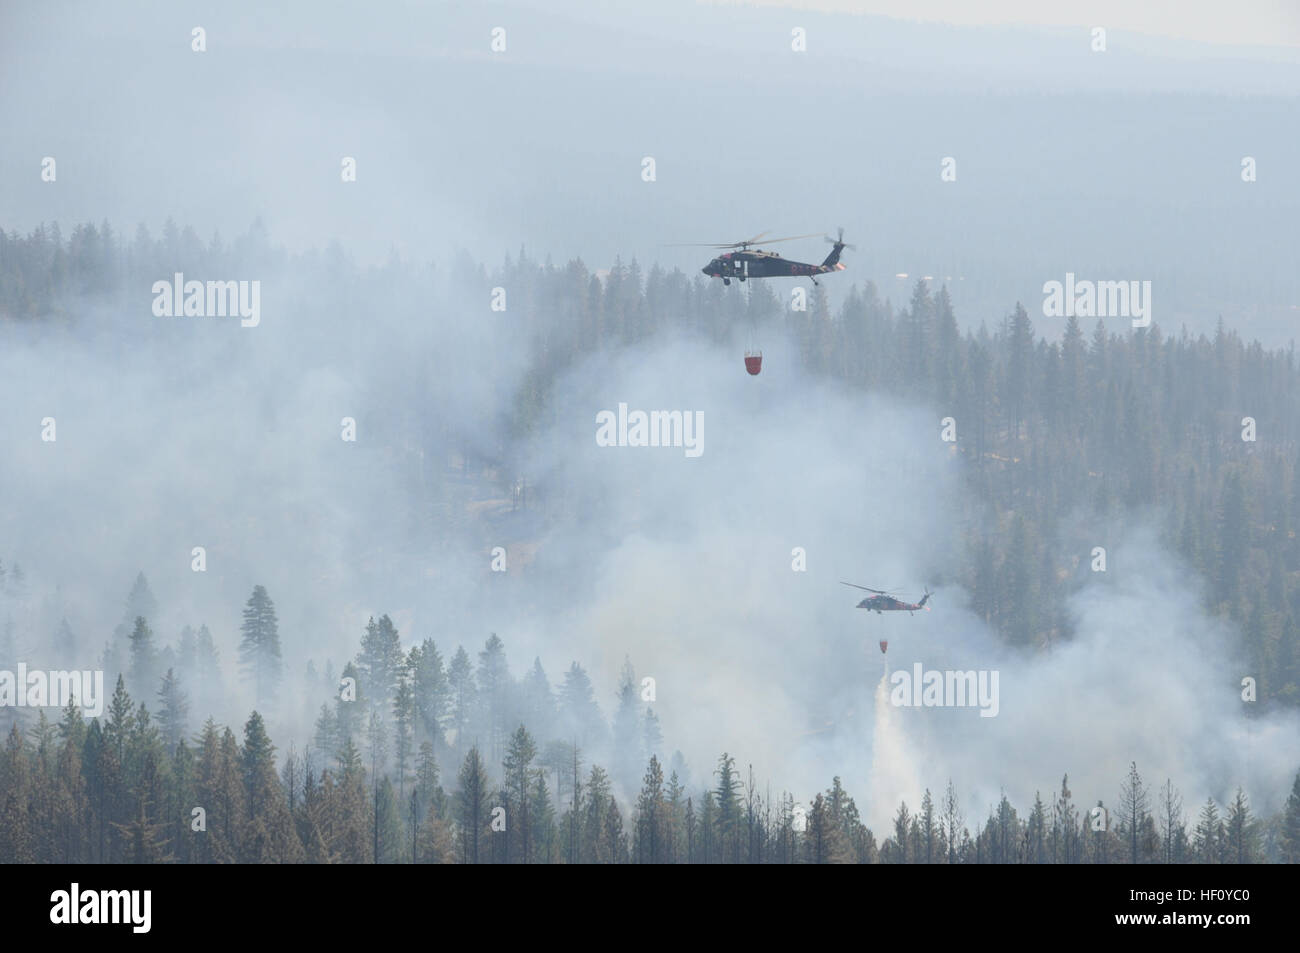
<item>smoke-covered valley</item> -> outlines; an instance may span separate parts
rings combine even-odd
[[[121,787],[95,818],[165,845],[142,859],[204,859],[184,830],[186,750],[218,778],[216,720],[246,754],[293,813],[305,769],[361,792],[340,814],[373,822],[373,846],[313,845],[305,813],[278,860],[476,859],[484,818],[461,812],[470,751],[509,810],[554,810],[549,859],[671,858],[686,836],[681,797],[664,809],[670,834],[642,829],[676,789],[702,815],[728,801],[717,844],[683,856],[740,859],[737,789],[780,816],[748,858],[793,858],[793,813],[825,802],[843,836],[824,857],[911,857],[897,817],[951,791],[971,837],[947,845],[949,859],[988,860],[985,820],[1014,803],[1027,845],[1038,795],[1053,824],[1051,859],[1081,860],[1093,803],[1120,815],[1137,769],[1146,784],[1146,859],[1300,859],[1300,377],[1292,338],[1300,291],[1294,241],[1300,60],[1291,12],[1270,13],[1278,40],[1207,41],[1208,6],[1157,36],[1116,12],[1108,44],[1072,20],[919,23],[879,14],[890,2],[793,10],[777,4],[393,4],[374,11],[294,2],[263,9],[75,6],[0,12],[0,632],[0,668],[104,670],[108,695],[118,674],[164,735],[140,717]],[[682,246],[843,227],[845,273],[727,284],[699,272],[721,250]],[[0,774],[16,791],[49,740],[32,709],[14,708],[0,679],[0,729],[18,725]],[[1048,286],[1076,282],[1144,290],[1145,314],[1049,308]],[[924,674],[959,672],[994,692],[980,704],[925,701]],[[271,599],[282,672],[261,684],[240,657],[264,634]],[[602,807],[580,822],[575,743],[588,793],[607,771],[624,842]],[[65,861],[131,859],[123,833],[45,857]],[[1182,834],[1156,828],[1156,792],[1168,780],[1184,797]],[[846,583],[892,591],[916,610],[871,613]],[[181,732],[168,708],[157,683],[173,667],[190,706]],[[815,233],[777,247],[789,262],[821,262],[828,248]],[[217,316],[211,286],[188,308],[185,281],[240,285]],[[637,412],[677,414],[649,424],[670,446],[637,446]],[[1196,815],[1205,800],[1236,809],[1236,835]],[[511,776],[521,722],[536,746],[529,768]],[[88,764],[105,749],[64,724]],[[530,833],[492,857],[530,860]],[[1106,863],[1112,837],[1085,848]]]
[[[143,570],[159,604],[151,623],[159,643],[173,646],[183,625],[209,625],[222,661],[221,693],[187,687],[233,725],[261,706],[277,744],[310,748],[318,708],[334,697],[325,678],[353,658],[368,618],[390,614],[406,648],[431,637],[448,660],[460,644],[473,654],[495,632],[518,678],[539,658],[554,685],[574,660],[590,672],[606,722],[614,713],[624,660],[654,685],[651,703],[663,731],[661,758],[681,752],[684,782],[707,787],[721,751],[802,802],[839,775],[873,828],[884,831],[898,803],[954,783],[974,820],[1005,794],[1024,805],[1067,773],[1081,801],[1111,800],[1131,760],[1148,776],[1224,801],[1242,784],[1262,811],[1278,810],[1300,752],[1294,712],[1247,719],[1239,681],[1249,674],[1238,631],[1205,613],[1200,580],[1163,547],[1140,509],[1120,524],[1096,521],[1077,557],[1087,562],[1092,544],[1108,547],[1108,571],[1090,574],[1069,601],[1070,637],[1034,650],[1011,649],[974,613],[959,583],[968,534],[995,518],[971,490],[964,459],[939,435],[950,412],[962,437],[963,411],[849,388],[802,370],[797,342],[779,317],[698,332],[667,332],[633,346],[603,346],[558,372],[528,433],[517,420],[545,340],[565,332],[540,304],[522,301],[494,313],[486,274],[396,262],[365,272],[314,256],[277,263],[242,263],[237,273],[264,274],[260,325],[243,329],[236,318],[152,317],[147,286],[128,287],[112,306],[82,298],[56,330],[8,325],[2,371],[6,386],[3,558],[27,577],[5,603],[21,657],[35,668],[65,617],[79,641],[73,668],[97,668],[136,570]],[[917,661],[926,669],[998,670],[1001,701],[995,718],[974,709],[896,708],[883,723],[873,701],[885,668],[910,670]],[[236,670],[241,610],[254,585],[265,585],[279,613],[286,677],[268,706]],[[699,414],[699,456],[678,447],[598,446],[597,414],[620,406]],[[840,579],[936,591],[930,613],[878,615],[860,611]],[[736,354],[756,333],[765,343],[763,375],[745,375]],[[618,759],[609,734],[593,735],[593,760]],[[639,773],[614,776],[623,799],[634,796]],[[192,547],[206,548],[206,572],[192,571]],[[41,440],[43,419],[55,419],[57,440]],[[342,439],[346,417],[356,420],[356,441]],[[495,547],[503,548],[505,571],[493,571]]]

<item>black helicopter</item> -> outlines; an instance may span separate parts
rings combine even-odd
[[[845,266],[839,261],[842,249],[855,247],[843,241],[843,228],[839,228],[837,239],[825,238],[834,248],[820,265],[784,259],[780,254],[751,247],[764,238],[765,232],[744,241],[720,244],[700,243],[696,247],[732,249],[710,261],[702,270],[705,275],[722,278],[724,285],[730,285],[732,277],[742,282],[750,278],[785,277],[808,277],[817,285],[816,275],[845,270]],[[815,237],[815,234],[765,240],[764,244]]]
[[[879,590],[842,581],[842,584],[867,591],[876,594],[865,598],[856,607],[875,611],[879,614],[885,611],[906,611],[913,612],[924,609],[929,612],[926,604],[930,596],[928,589],[918,603],[909,603],[894,597],[890,591]]]

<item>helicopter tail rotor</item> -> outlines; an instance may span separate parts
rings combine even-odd
[[[844,266],[839,264],[840,255],[844,248],[854,249],[855,246],[848,244],[843,241],[843,234],[844,230],[841,226],[838,230],[838,237],[833,239],[825,235],[825,240],[833,245],[832,250],[823,263],[823,267],[827,270],[843,270]]]
[[[838,228],[837,239],[829,236],[824,236],[824,240],[828,243],[835,245],[841,248],[847,248],[856,251],[856,245],[844,242],[844,230],[842,226]]]

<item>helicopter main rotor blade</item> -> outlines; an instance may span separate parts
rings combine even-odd
[[[764,239],[762,243],[766,245],[767,244],[792,240],[806,239],[807,238],[816,237],[817,233],[810,233],[810,234],[772,239]]]
[[[753,240],[729,243],[671,243],[660,247],[704,247],[718,249],[723,249],[742,248],[754,244]]]
[[[889,594],[889,591],[876,589],[869,587],[862,586],[857,584],[841,581],[842,584],[853,587],[883,595]]]
[[[664,247],[707,247],[724,249],[731,248],[740,248],[754,245],[759,243],[766,244],[777,242],[816,237],[816,233],[811,233],[807,235],[794,236],[772,239],[763,238],[769,232],[763,232],[748,239],[729,243],[673,243]]]

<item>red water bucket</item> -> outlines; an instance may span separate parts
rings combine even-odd
[[[746,352],[744,359],[746,370],[751,375],[757,375],[761,372],[762,352]]]

